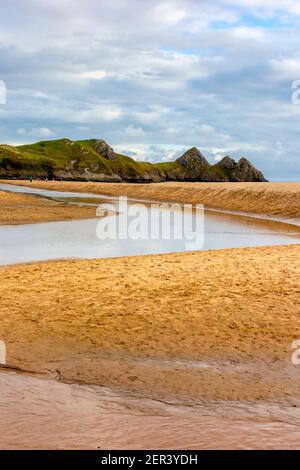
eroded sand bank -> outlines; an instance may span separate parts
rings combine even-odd
[[[76,381],[107,386],[127,392],[171,402],[197,402],[205,400],[241,400],[277,402],[300,406],[299,369],[291,363],[292,342],[300,337],[300,290],[299,285],[300,263],[300,246],[289,246],[226,250],[87,261],[61,261],[0,268],[1,281],[0,290],[1,303],[0,318],[1,337],[7,342],[8,363],[32,370],[41,371],[65,381]]]
[[[86,206],[74,205],[70,205],[54,201],[39,197],[28,195],[9,193],[4,191],[0,191],[0,224],[24,224],[80,219],[91,218],[95,217],[95,208]]]
[[[296,182],[288,183],[183,183],[173,182],[153,184],[145,184],[74,182],[50,182],[35,181],[31,184],[26,181],[5,181],[14,184],[32,186],[37,188],[69,191],[86,192],[116,196],[121,195],[136,198],[183,203],[204,204],[208,207],[237,211],[251,212],[255,214],[263,214],[277,217],[300,218],[300,183]]]

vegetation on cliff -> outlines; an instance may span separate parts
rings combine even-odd
[[[139,182],[186,181],[265,181],[263,174],[251,165],[249,161],[244,158],[237,162],[227,156],[221,161],[211,166],[198,149],[194,147],[183,154],[180,158],[173,162],[151,164],[147,162],[139,162],[127,156],[116,153],[104,140],[93,139],[89,140],[72,141],[68,139],[57,140],[43,141],[29,145],[18,146],[0,145],[0,177],[22,179],[31,177],[38,178],[58,178],[66,180],[92,181]]]

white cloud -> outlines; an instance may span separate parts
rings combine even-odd
[[[43,127],[39,127],[41,128],[33,128],[31,131],[31,135],[42,137],[51,137],[55,135],[55,133],[51,130],[49,128]]]
[[[155,8],[155,12],[157,16],[158,21],[164,22],[169,25],[175,25],[185,19],[189,17],[191,15],[184,9],[179,7],[173,2],[167,2],[165,3],[160,4]]]
[[[93,80],[97,81],[106,79],[111,78],[112,78],[116,75],[114,73],[108,72],[105,70],[91,70],[89,71],[81,71],[75,72],[77,71],[69,72],[59,72],[57,73],[57,77],[63,80],[74,82],[79,81],[93,81]]]
[[[78,138],[101,137],[126,149],[135,151],[140,159],[167,160],[195,144],[213,160],[216,156],[231,152],[234,157],[245,154],[266,172],[270,169],[280,174],[282,158],[289,172],[299,171],[297,127],[300,119],[300,107],[291,104],[291,81],[300,78],[300,41],[299,32],[300,2],[289,0],[209,0],[155,0],[148,2],[117,0],[88,0],[15,0],[1,5],[0,32],[0,77],[7,85],[7,105],[0,107],[0,117],[5,126],[0,128],[0,141],[33,140],[52,136]],[[276,160],[274,154],[282,156]]]
[[[120,130],[120,135],[124,135],[127,137],[134,138],[139,137],[143,137],[145,136],[145,132],[143,128],[139,127],[132,126],[128,126],[124,131]]]
[[[290,58],[286,58],[284,59],[274,59],[270,61],[272,69],[275,75],[275,78],[281,80],[293,80],[300,79],[300,59]]]
[[[33,128],[29,130],[27,130],[24,128],[18,128],[17,130],[17,134],[23,136],[29,136],[46,138],[54,136],[55,134],[53,131],[48,128],[44,127],[39,127],[41,128]]]
[[[171,110],[169,108],[158,105],[150,105],[149,108],[141,111],[134,111],[132,114],[136,121],[144,124],[148,124],[154,123],[162,119],[165,119],[168,114]]]
[[[266,33],[264,32],[262,28],[255,27],[251,27],[241,26],[232,29],[232,33],[237,39],[244,40],[261,40],[265,38],[266,37]]]
[[[121,145],[114,145],[113,147],[117,152],[129,155],[139,161],[147,161],[154,162],[159,161],[164,162],[173,161],[185,152],[187,148],[177,145],[163,145],[143,144],[133,143],[135,144]]]
[[[69,109],[66,114],[66,118],[70,122],[84,123],[107,122],[111,122],[119,120],[123,116],[123,112],[121,108],[112,104],[109,103],[105,104],[91,104],[85,109],[78,110],[76,113],[72,113]]]

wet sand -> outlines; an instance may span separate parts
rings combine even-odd
[[[0,268],[1,281],[0,290],[1,303],[0,318],[1,337],[7,342],[9,364],[36,371],[43,371],[51,377],[65,381],[98,384],[128,393],[174,403],[197,403],[205,401],[226,400],[279,403],[300,406],[300,382],[299,369],[291,363],[291,343],[300,337],[300,292],[299,285],[300,263],[300,246],[291,246],[252,248],[86,261],[60,261]]]
[[[81,182],[51,182],[35,181],[31,184],[26,181],[4,181],[8,183],[29,186],[45,189],[94,193],[114,196],[119,195],[135,198],[182,203],[204,204],[209,207],[227,210],[248,212],[276,217],[300,218],[300,182],[266,183],[183,183],[174,182],[151,184],[105,183]]]
[[[0,190],[0,225],[9,224],[9,225],[24,224],[29,224],[45,222],[72,220],[82,219],[86,219],[95,217],[95,208],[86,206],[74,205],[66,204],[39,197],[28,195],[8,193]]]
[[[119,395],[107,389],[91,386],[68,385],[37,377],[0,372],[0,449],[169,449],[297,449],[299,445],[299,430],[300,418],[298,410],[276,405],[268,407],[245,404],[225,403],[197,406],[174,406],[149,400]]]

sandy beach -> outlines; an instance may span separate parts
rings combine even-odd
[[[173,202],[177,203],[202,204],[208,207],[226,210],[248,212],[255,214],[287,218],[300,218],[300,182],[244,183],[182,183],[174,182],[151,184],[106,183],[35,181],[31,184],[27,181],[5,181],[8,183],[60,191],[68,191],[85,192],[115,196],[117,195],[149,200]]]
[[[8,347],[8,363],[28,370],[41,371],[60,380],[99,384],[139,395],[169,401],[235,400],[270,401],[299,405],[299,371],[291,362],[291,343],[300,337],[300,292],[299,288],[300,246],[289,246],[226,250],[87,261],[62,261],[16,266],[2,267],[0,293],[2,304],[0,315],[1,334]]]
[[[0,320],[1,340],[6,342],[8,367],[20,368],[12,372],[2,367],[0,408],[3,419],[1,445],[5,448],[77,448],[155,448],[297,448],[300,399],[299,367],[292,363],[292,343],[300,338],[300,291],[298,282],[300,271],[300,245],[235,249],[91,260],[61,260],[0,267],[0,293],[1,299]],[[142,185],[46,182],[32,185],[54,190],[126,195],[139,198],[199,203],[211,194],[211,208],[223,204],[223,209],[249,211],[256,200],[256,213],[298,218],[300,184],[257,185],[245,184],[238,190],[238,185],[181,185],[170,192],[173,183],[165,185]],[[70,205],[34,196],[0,192],[0,223],[15,224],[77,219],[94,217],[95,207]],[[41,437],[42,428],[57,436],[50,441]],[[283,201],[275,215],[272,201],[280,196]],[[231,429],[230,435],[224,435],[224,429]],[[26,401],[26,411],[20,398]],[[20,427],[11,426],[16,420]],[[290,207],[284,202],[290,199]]]
[[[300,450],[300,169],[298,125],[300,116],[300,53],[297,49],[300,19],[300,0],[236,1],[158,0],[148,1],[16,0],[1,3],[0,26],[1,71],[0,89],[0,450],[89,449],[99,465],[121,465],[134,469],[141,465],[204,465],[221,458],[201,450]],[[136,450],[145,450],[156,458],[145,461]],[[190,449],[197,460],[182,461]]]
[[[12,225],[19,224],[29,224],[47,222],[69,220],[82,219],[95,217],[95,208],[86,206],[75,205],[66,204],[30,195],[9,193],[4,191],[0,191],[0,225],[8,224]]]

